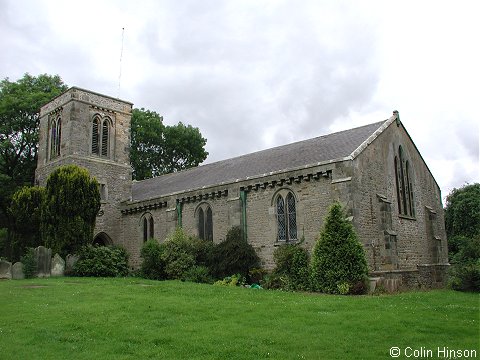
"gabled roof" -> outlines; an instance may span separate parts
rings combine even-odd
[[[132,201],[140,201],[185,191],[193,190],[267,175],[273,172],[282,172],[299,168],[313,166],[323,163],[340,161],[355,156],[375,138],[393,120],[391,118],[386,121],[379,122],[294,143],[252,153],[237,157],[200,166],[179,172],[164,175],[154,178],[132,183]]]

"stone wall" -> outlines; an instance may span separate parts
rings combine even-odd
[[[394,121],[365,149],[354,160],[355,175],[352,181],[352,186],[354,223],[367,252],[370,270],[416,269],[417,264],[448,263],[448,257],[442,205],[440,191],[427,166],[401,123]],[[411,217],[399,214],[396,189],[394,159],[400,145],[402,146],[405,156],[410,162],[412,173],[415,215]],[[425,219],[427,211],[435,213],[434,219],[428,225]],[[433,250],[432,241],[437,241],[441,247],[440,256]],[[428,227],[434,229],[429,232]]]

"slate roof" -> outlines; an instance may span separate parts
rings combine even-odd
[[[383,121],[351,129],[268,149],[229,159],[203,165],[179,172],[163,175],[155,178],[134,182],[132,188],[132,201],[139,201],[163,196],[175,193],[242,180],[248,178],[266,175],[272,172],[286,171],[296,168],[332,161],[341,160],[349,156],[373,135],[386,121]]]

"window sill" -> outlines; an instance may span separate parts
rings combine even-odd
[[[399,217],[400,218],[408,220],[416,221],[416,217],[409,216],[407,215],[400,214],[398,215]]]

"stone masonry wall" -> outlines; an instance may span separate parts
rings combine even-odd
[[[418,264],[447,263],[448,259],[442,207],[440,191],[424,162],[402,125],[393,121],[354,161],[355,177],[353,178],[352,191],[354,202],[354,223],[367,252],[370,270],[416,269]],[[406,158],[410,162],[414,197],[415,217],[409,217],[399,214],[395,178],[394,158],[401,144]],[[427,234],[427,225],[425,219],[425,213],[429,207],[436,215],[433,225],[435,235],[442,247],[441,254],[439,260],[433,252],[431,244],[432,240]],[[396,245],[397,256],[396,263],[391,261],[392,253]],[[393,241],[388,245],[388,239]]]

